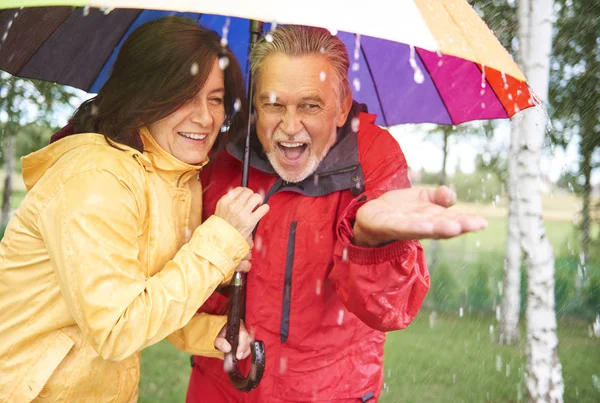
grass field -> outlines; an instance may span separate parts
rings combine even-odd
[[[384,389],[380,403],[419,402],[514,402],[526,400],[526,391],[522,375],[526,365],[524,341],[525,333],[522,327],[522,343],[518,346],[501,346],[493,341],[497,324],[492,316],[443,314],[423,310],[407,330],[389,333],[386,345]],[[565,383],[565,402],[600,402],[600,389],[597,380],[600,376],[600,339],[591,337],[588,323],[561,318],[559,322],[559,350]],[[190,367],[188,356],[176,350],[165,340],[143,351],[140,403],[179,403],[184,401]]]

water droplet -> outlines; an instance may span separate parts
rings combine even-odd
[[[357,117],[353,117],[351,121],[351,130],[355,133],[357,133],[359,131],[360,125],[360,119]]]
[[[485,93],[485,90],[483,89],[481,91],[480,89],[480,94],[482,97]]]
[[[347,247],[344,247],[343,249],[341,258],[343,262],[346,262],[348,259],[348,251]]]
[[[114,7],[105,6],[107,7],[102,7],[98,9],[102,12],[103,12],[104,15],[108,15],[110,13],[114,10]]]
[[[271,103],[275,103],[277,98],[276,93],[274,91],[270,91],[268,95],[270,104]]]
[[[320,51],[321,54],[325,54],[325,48],[323,47],[321,47],[319,51]]]
[[[456,384],[456,374],[455,372],[452,376],[452,383],[455,384]]]
[[[287,357],[282,356],[281,358],[280,356],[280,361],[279,372],[280,374],[284,374],[287,370]]]
[[[510,376],[510,368],[511,370],[510,364],[506,364],[505,372],[505,376],[508,377]]]
[[[186,228],[185,231],[185,237],[187,241],[189,241],[191,237],[192,233],[192,231],[188,228]]]
[[[478,239],[475,244],[476,247],[478,248],[480,246],[480,242]]]
[[[489,331],[490,335],[493,335],[494,333],[494,326],[492,325],[489,326]]]
[[[342,325],[344,317],[344,312],[341,308],[338,313],[337,323],[340,327]]]
[[[497,355],[496,358],[496,368],[497,372],[500,372],[502,368],[502,359],[500,355]]]
[[[224,48],[228,46],[228,39],[226,38],[221,38],[220,43],[220,45]]]
[[[464,308],[462,307],[460,307],[459,312],[459,317],[463,318],[462,317],[464,316]]]
[[[319,177],[318,173],[315,173],[313,176],[313,183],[315,187],[318,186],[319,181]]]
[[[418,84],[422,84],[424,81],[424,76],[421,70],[420,69],[416,69],[414,73],[414,81]]]
[[[265,40],[268,42],[273,42],[273,36],[270,32],[265,35]]]
[[[436,311],[432,311],[430,315],[429,316],[429,324],[430,328],[433,328],[435,326],[436,318],[437,320],[437,315]]]
[[[90,114],[93,116],[97,116],[99,111],[98,108],[99,107],[95,104],[92,104],[90,111]]]
[[[225,70],[228,67],[229,63],[229,58],[226,56],[221,56],[219,59],[218,63],[219,67],[221,70]]]
[[[480,341],[481,337],[480,332],[477,332],[477,341]]]
[[[518,96],[522,95],[522,90],[520,89],[518,89],[516,95],[517,93],[517,97]]]
[[[316,282],[316,287],[315,291],[316,295],[320,295],[321,293],[322,280],[321,279],[317,279]]]
[[[513,99],[513,95],[509,93],[508,95],[508,99],[512,101]]]
[[[190,70],[191,75],[194,76],[198,74],[199,68],[198,64],[195,62],[193,63],[192,64]]]
[[[360,67],[360,66],[358,62],[353,62],[352,67],[352,71],[355,71],[353,72],[359,71]]]
[[[499,321],[500,321],[501,317],[501,308],[502,307],[498,306],[496,308],[496,320]]]
[[[331,34],[331,35],[336,36],[338,34],[338,30],[334,28],[330,28],[329,30]]]
[[[481,103],[481,108],[484,109],[486,108],[486,104],[485,103]]]
[[[443,60],[440,59],[437,63],[438,68],[439,67],[442,67],[443,65]]]
[[[361,87],[360,81],[358,77],[355,77],[353,80],[353,85],[355,90],[358,92],[360,91],[360,87]]]
[[[83,8],[83,16],[88,16],[90,11],[90,7],[91,6],[87,5]]]
[[[241,107],[241,100],[240,98],[236,98],[234,104],[234,112],[236,113],[240,111]]]
[[[258,235],[258,236],[255,237],[254,242],[254,249],[257,251],[261,251],[263,245],[262,242],[262,237]]]
[[[319,77],[322,82],[326,80],[326,77],[327,75],[325,71],[321,71]]]

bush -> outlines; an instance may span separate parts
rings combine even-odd
[[[482,263],[478,263],[475,271],[468,286],[467,300],[469,307],[475,310],[492,310],[492,295],[489,284],[490,282],[490,278],[489,267]]]
[[[428,299],[433,305],[436,310],[444,311],[453,310],[458,308],[458,286],[452,272],[446,263],[440,263],[437,265],[434,275],[432,273],[430,290],[428,294]]]

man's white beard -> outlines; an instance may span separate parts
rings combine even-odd
[[[317,155],[313,152],[312,145],[312,141],[309,134],[304,130],[293,136],[289,136],[279,129],[273,135],[271,140],[272,142],[271,152],[266,153],[271,164],[279,176],[286,182],[297,183],[302,181],[315,172],[322,161],[335,141],[335,135],[331,143],[326,146],[321,155]],[[309,153],[307,162],[303,169],[298,172],[287,172],[279,162],[277,154],[281,153],[277,143],[280,141],[287,141],[302,142],[307,144],[307,148],[305,152]]]

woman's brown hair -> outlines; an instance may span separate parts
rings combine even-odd
[[[230,119],[228,132],[219,134],[211,153],[221,150],[232,137],[242,135],[247,121],[246,97],[242,74],[238,61],[228,47],[222,47],[218,33],[200,26],[193,20],[182,17],[164,17],[141,25],[124,41],[114,64],[109,78],[96,96],[84,102],[76,111],[70,121],[76,133],[94,132],[103,134],[110,144],[119,143],[141,150],[137,129],[168,116],[193,98],[204,86],[217,58],[223,57],[228,59],[228,65],[224,71],[225,97],[225,112]]]

